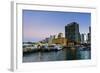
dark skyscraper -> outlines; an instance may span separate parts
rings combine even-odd
[[[91,27],[89,25],[89,29],[88,38],[87,42],[90,44],[91,42]]]
[[[65,26],[65,38],[66,38],[70,41],[76,42],[80,42],[80,37],[79,28],[79,24],[75,22],[73,22],[69,23],[69,24]]]

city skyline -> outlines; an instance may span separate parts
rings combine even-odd
[[[62,33],[64,34],[65,32],[64,27],[68,24],[72,22],[77,22],[79,25],[79,29],[80,33],[88,33],[89,31],[89,27],[91,23],[91,15],[90,13],[86,13],[72,12],[65,12],[49,11],[44,11],[28,10],[23,10],[23,42],[26,41],[32,41],[36,42],[46,38],[47,37],[49,37],[51,35],[56,35],[61,32]]]

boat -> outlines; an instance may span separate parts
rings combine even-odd
[[[82,46],[78,48],[80,49],[78,50],[85,51],[91,50],[91,48],[90,47]]]
[[[58,51],[62,49],[60,45],[53,44],[48,46],[49,50]]]

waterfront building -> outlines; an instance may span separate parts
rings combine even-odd
[[[65,38],[69,40],[67,41],[70,41],[76,43],[80,43],[80,38],[79,25],[77,22],[72,22],[68,24],[65,26]]]
[[[89,25],[89,33],[91,33],[91,27]]]
[[[49,45],[52,44],[52,40],[55,39],[55,35],[50,35],[50,39],[49,37],[48,42]]]
[[[88,35],[90,35],[86,33],[82,33],[81,36],[81,44],[87,43],[88,41]]]
[[[89,25],[89,33],[87,35],[87,43],[90,44],[91,44],[91,27]]]
[[[88,34],[86,33],[84,33],[84,43],[87,43],[88,38]]]
[[[91,41],[91,35],[92,34],[88,33],[88,38],[87,43],[89,43],[90,45]]]
[[[45,38],[44,40],[40,41],[40,42],[44,44],[49,42],[49,38]]]
[[[52,44],[58,44],[63,46],[67,46],[67,39],[63,37],[63,33],[59,33],[57,38],[55,38],[52,40]]]
[[[57,38],[52,40],[52,44],[58,44],[63,46],[67,46],[67,38],[66,40],[63,36],[62,38]]]
[[[58,36],[58,38],[62,38],[63,37],[63,33],[59,33]]]
[[[81,37],[81,44],[85,43],[84,38],[84,34],[82,32]]]

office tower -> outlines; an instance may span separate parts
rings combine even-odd
[[[77,42],[75,43],[80,43],[80,37],[79,28],[79,24],[76,22],[72,22],[68,24],[65,26],[65,38],[69,40],[70,41]]]
[[[90,44],[91,42],[91,27],[89,25],[89,29],[88,38],[87,42]]]
[[[84,42],[84,34],[82,32],[81,37],[81,44],[85,43]]]

